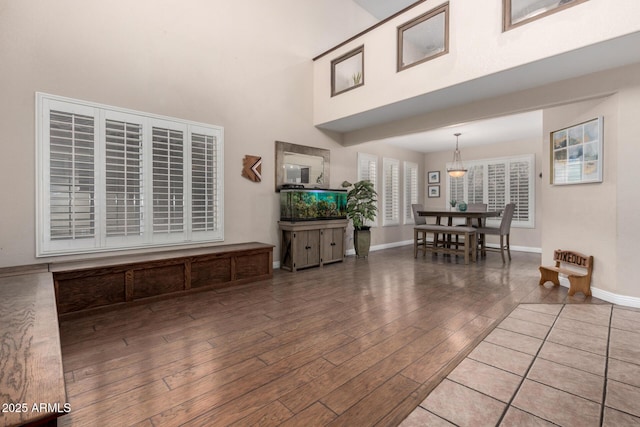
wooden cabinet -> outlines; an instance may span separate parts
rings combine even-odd
[[[344,237],[348,220],[325,220],[321,221],[297,222],[279,221],[281,241],[281,268],[293,271],[298,269],[322,265],[328,263],[344,260]]]

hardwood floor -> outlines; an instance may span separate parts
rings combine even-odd
[[[62,353],[71,413],[59,419],[59,426],[119,425],[164,426],[272,425],[301,426],[323,425],[338,426],[398,425],[502,318],[521,302],[567,303],[600,302],[579,294],[568,298],[566,287],[538,286],[540,255],[513,252],[513,261],[505,266],[495,253],[467,266],[462,258],[432,257],[414,259],[412,245],[371,253],[368,259],[347,258],[345,262],[293,273],[275,270],[273,279],[227,289],[200,293],[61,322]]]

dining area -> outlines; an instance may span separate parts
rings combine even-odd
[[[510,232],[516,206],[514,202],[507,204],[501,209],[489,209],[486,203],[469,203],[465,209],[450,210],[425,208],[420,204],[412,204],[412,209],[414,220],[414,258],[417,258],[418,252],[422,252],[424,258],[428,251],[435,256],[439,254],[446,256],[463,256],[465,264],[475,262],[480,257],[486,256],[487,252],[500,252],[503,263],[511,259],[510,246]],[[487,236],[496,236],[498,240],[497,244],[493,242],[487,242]],[[487,219],[499,219],[497,226],[493,220],[489,225]]]

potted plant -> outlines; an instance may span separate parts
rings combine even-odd
[[[364,257],[368,256],[371,241],[370,232],[370,226],[366,226],[366,221],[371,221],[375,220],[377,208],[377,194],[374,188],[373,183],[367,180],[362,180],[352,184],[346,180],[342,184],[343,188],[351,187],[347,194],[347,217],[352,221],[354,229],[354,248],[358,257]]]

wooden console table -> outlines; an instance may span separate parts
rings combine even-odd
[[[70,411],[66,396],[53,282],[52,273],[27,273],[0,277],[0,406],[0,426],[32,425],[45,426],[56,426],[57,418]]]

